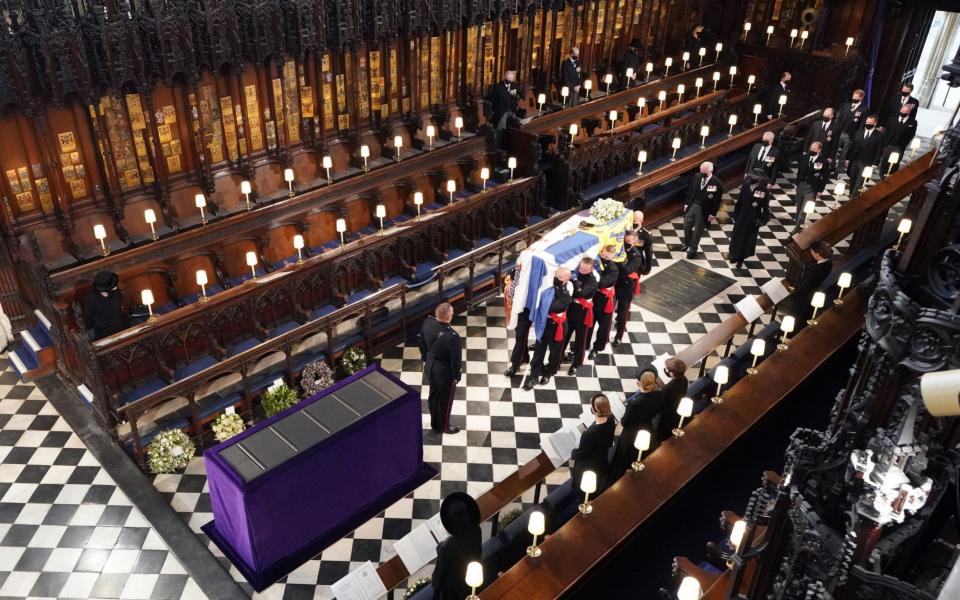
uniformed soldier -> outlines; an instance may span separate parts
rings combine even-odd
[[[596,263],[599,279],[597,292],[594,298],[594,322],[596,333],[592,348],[588,355],[588,359],[592,360],[605,349],[609,339],[612,318],[615,306],[615,286],[618,276],[618,265],[612,261],[618,247],[611,245],[606,247],[601,251],[599,259]],[[588,336],[588,343],[593,334],[592,330]]]
[[[567,311],[568,326],[563,345],[566,350],[572,339],[573,345],[569,352],[565,355],[565,359],[572,362],[567,374],[575,377],[578,368],[582,365],[589,341],[588,336],[594,322],[593,301],[597,291],[598,280],[594,273],[594,259],[590,257],[583,257],[580,262],[572,280],[573,288],[572,301]],[[575,333],[577,339],[573,339]]]
[[[425,319],[420,337],[419,344],[424,363],[424,381],[429,383],[428,403],[431,419],[431,429],[436,433],[456,434],[460,429],[451,426],[449,421],[456,385],[461,377],[462,346],[460,336],[450,325],[454,312],[451,304],[444,302],[435,307],[435,317]]]
[[[639,246],[639,239],[636,231],[628,231],[624,237],[624,248],[626,255],[624,262],[618,266],[618,277],[615,287],[615,301],[616,323],[615,333],[612,347],[617,348],[624,335],[633,299],[635,295],[639,294],[640,286],[640,275],[644,269],[644,255]]]
[[[537,339],[531,363],[531,370],[523,386],[523,390],[531,390],[535,384],[544,385],[548,383],[551,376],[555,374],[561,358],[561,349],[565,334],[566,312],[572,300],[568,284],[571,274],[567,267],[559,267],[555,272],[552,287],[545,290],[540,297],[540,309],[534,322],[534,326]],[[549,362],[544,363],[544,359],[549,348]]]

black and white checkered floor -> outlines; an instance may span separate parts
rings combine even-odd
[[[787,261],[784,245],[793,226],[793,172],[777,181],[769,224],[762,229],[756,255],[745,262],[745,269],[735,269],[724,259],[733,225],[724,212],[704,236],[696,264],[736,279],[734,284],[675,323],[635,306],[627,343],[606,351],[575,378],[559,376],[532,391],[522,391],[503,376],[513,335],[505,330],[504,308],[500,297],[456,317],[454,324],[465,340],[465,376],[457,390],[451,421],[464,430],[455,435],[441,437],[429,431],[429,418],[424,409],[424,455],[441,474],[401,500],[255,598],[331,598],[330,585],[363,561],[381,562],[394,555],[393,542],[438,511],[441,498],[458,489],[477,496],[539,454],[541,438],[578,417],[591,392],[633,392],[637,364],[660,353],[675,354],[735,312],[733,304],[746,295],[759,293],[761,283],[784,276]],[[4,362],[0,376],[0,493],[0,597],[201,598],[203,594],[158,536],[33,384],[19,384]],[[155,476],[153,485],[245,589],[251,591],[240,574],[199,530],[212,516],[203,463],[198,457],[183,474]],[[418,350],[410,345],[393,348],[380,357],[383,367],[418,389],[422,382]],[[684,257],[676,248],[683,234],[680,217],[653,228],[659,270]],[[816,208],[818,216],[828,213],[833,207],[832,182]],[[549,476],[548,487],[568,479],[566,467]],[[725,209],[730,211],[734,199],[727,193]],[[532,489],[521,500],[532,503]],[[743,333],[734,344],[747,340]]]

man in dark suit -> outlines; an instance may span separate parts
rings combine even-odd
[[[777,175],[776,170],[776,160],[780,150],[773,146],[776,135],[772,132],[768,131],[763,134],[761,141],[753,146],[750,151],[745,171],[746,174],[762,174],[768,181],[774,181]]]
[[[809,148],[812,141],[819,141],[822,145],[821,151],[827,162],[832,163],[835,153],[836,145],[839,140],[839,124],[834,117],[834,110],[830,107],[823,109],[822,118],[812,124],[804,142],[804,147]]]
[[[764,104],[765,108],[765,113],[768,120],[774,118],[779,114],[780,110],[779,98],[783,95],[787,95],[789,103],[791,73],[783,71],[777,83],[772,86],[767,90]]]
[[[852,91],[851,100],[840,105],[836,118],[839,125],[840,135],[837,146],[836,164],[840,165],[844,163],[854,134],[862,127],[866,117],[870,112],[869,106],[864,102],[865,92],[861,89]]]
[[[573,285],[572,301],[567,310],[568,325],[562,347],[567,348],[572,340],[573,345],[569,352],[565,355],[565,359],[572,362],[567,374],[575,377],[578,368],[582,365],[589,342],[589,334],[594,322],[593,299],[597,292],[598,279],[594,274],[594,259],[590,257],[583,257],[580,262],[576,271],[571,280]]]
[[[877,165],[883,148],[883,135],[876,130],[877,115],[871,115],[866,118],[863,128],[854,135],[851,144],[844,166],[852,183],[850,190],[850,196],[858,195],[863,183],[863,170],[865,166]]]
[[[561,85],[568,87],[570,95],[570,106],[578,105],[579,99],[579,95],[583,78],[579,56],[579,49],[576,47],[572,47],[568,58],[564,60],[561,66]]]
[[[829,171],[829,166],[822,151],[822,143],[815,141],[810,144],[808,153],[798,161],[797,181],[795,196],[796,212],[795,226],[790,235],[799,231],[805,219],[804,208],[807,201],[818,199],[825,187]]]
[[[505,128],[508,117],[517,111],[518,90],[515,84],[515,71],[507,71],[504,76],[503,80],[492,87],[490,96],[492,108],[492,119],[491,123],[496,129],[500,130]]]
[[[615,307],[616,321],[614,338],[611,344],[614,349],[618,347],[625,333],[631,310],[633,299],[640,291],[640,276],[644,269],[644,255],[639,246],[639,238],[637,232],[631,230],[624,235],[624,249],[626,257],[618,268],[618,279],[615,285]]]
[[[713,222],[719,208],[722,191],[722,183],[719,178],[713,175],[713,163],[708,161],[701,164],[698,176],[693,177],[689,187],[684,207],[684,242],[680,250],[687,251],[687,259],[693,259],[697,254],[701,237],[707,225]]]
[[[643,267],[640,274],[645,275],[649,274],[654,264],[653,247],[653,236],[643,227],[644,219],[644,213],[637,209],[633,214],[633,226],[637,234],[638,240],[637,246],[640,250],[643,256]]]
[[[899,112],[888,124],[884,130],[884,145],[880,167],[884,174],[888,172],[895,172],[903,158],[905,150],[916,134],[917,128],[917,121],[910,118],[910,105],[901,105]],[[891,166],[889,159],[892,152],[899,153],[899,159]]]
[[[895,98],[888,110],[888,114],[893,115],[898,114],[902,106],[910,106],[910,116],[911,120],[916,120],[919,104],[919,100],[911,95],[915,86],[909,82],[903,82],[900,93]]]
[[[588,359],[594,360],[600,352],[604,351],[608,342],[610,329],[615,306],[615,284],[618,278],[619,266],[612,260],[617,250],[616,245],[609,245],[601,250],[596,266],[599,278],[597,292],[594,297],[594,318],[596,334],[592,347],[588,355]],[[592,329],[588,337],[594,336]]]
[[[428,404],[431,417],[431,428],[436,433],[456,434],[460,429],[450,426],[449,419],[454,397],[455,388],[461,377],[462,346],[460,336],[450,325],[454,313],[452,305],[444,301],[436,307],[434,317],[425,320],[419,342],[422,357],[424,361],[424,380],[429,382]]]
[[[542,292],[539,301],[540,310],[533,326],[537,340],[531,362],[531,370],[523,386],[523,390],[532,390],[535,384],[545,385],[556,372],[561,359],[561,349],[565,334],[566,313],[572,299],[568,284],[571,274],[567,267],[559,267],[554,274],[553,285]],[[549,348],[549,362],[543,362]]]
[[[791,290],[791,294],[783,303],[780,308],[781,314],[794,315],[798,329],[804,327],[811,313],[812,308],[810,304],[813,294],[818,291],[827,277],[831,274],[833,265],[831,258],[833,250],[829,244],[821,240],[814,240],[810,246],[810,254],[814,261],[812,264],[806,266],[796,287]]]

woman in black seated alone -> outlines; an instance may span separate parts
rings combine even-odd
[[[607,478],[609,463],[608,453],[613,443],[616,426],[616,420],[612,415],[608,398],[602,394],[595,394],[591,400],[591,411],[595,418],[595,422],[583,432],[579,445],[572,453],[574,464],[572,469],[573,487],[579,493],[583,472],[592,471],[596,474],[599,492]]]
[[[480,510],[475,500],[469,495],[463,492],[454,492],[444,498],[440,510],[441,523],[451,536],[438,545],[437,559],[432,577],[433,600],[462,600],[470,594],[470,589],[465,582],[466,567],[470,562],[481,561],[482,540],[480,526]]]
[[[608,486],[613,484],[625,473],[637,456],[637,451],[634,444],[638,432],[643,429],[651,433],[651,439],[654,432],[653,421],[663,408],[664,400],[664,395],[657,385],[657,375],[651,370],[643,370],[638,378],[638,391],[628,398],[625,403],[626,410],[621,420],[622,430],[615,446],[614,457],[611,465]],[[652,439],[651,448],[656,443]]]
[[[128,327],[129,319],[121,304],[121,293],[118,287],[119,279],[115,272],[101,271],[95,277],[92,290],[86,299],[84,307],[84,318],[86,327],[93,330],[94,334],[93,340],[97,340],[114,334]]]
[[[663,406],[659,418],[655,438],[660,441],[667,439],[672,435],[672,431],[680,421],[676,411],[680,400],[687,394],[688,384],[685,374],[687,367],[684,361],[676,357],[669,357],[666,362],[663,376],[667,378],[663,390],[664,397]]]

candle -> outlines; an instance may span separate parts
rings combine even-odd
[[[148,223],[150,227],[151,233],[150,237],[155,242],[158,238],[155,229],[156,216],[153,209],[146,209],[144,212],[144,216],[146,223]]]
[[[698,77],[695,81],[696,93],[696,97],[699,98],[700,94],[700,90],[703,84],[703,79],[702,77]]]
[[[489,178],[489,168],[483,167],[480,171],[480,175],[482,182],[482,189],[485,189],[487,179]]]
[[[204,207],[206,207],[206,202],[204,194],[199,193],[195,195],[195,206],[199,209],[200,213],[200,220],[202,225],[206,225],[207,221],[205,216]]]
[[[749,75],[747,80],[748,82],[748,92],[749,94],[752,88],[752,85],[754,85],[756,80],[756,76],[752,74],[750,75]]]
[[[426,134],[428,138],[428,149],[433,150],[433,142],[436,132],[434,125],[428,125],[426,128]]]
[[[446,188],[449,194],[451,204],[454,200],[454,194],[456,190],[456,181],[450,178],[447,182]]]
[[[289,196],[292,197],[294,196],[293,184],[295,177],[293,168],[286,168],[284,171],[284,180],[288,183],[289,191]]]
[[[201,303],[206,302],[208,298],[205,291],[205,287],[208,283],[208,279],[207,274],[205,270],[197,270],[196,273],[196,282],[201,288],[201,294],[199,300]]]
[[[514,175],[514,171],[517,165],[517,159],[512,156],[508,158],[508,167],[510,170],[510,179],[512,182]]]
[[[101,248],[101,252],[102,256],[107,256],[110,251],[105,244],[106,232],[105,227],[101,224],[95,224],[93,228],[94,233],[94,237],[100,242]]]
[[[297,251],[298,257],[297,264],[303,264],[302,251],[304,245],[304,239],[302,235],[296,234],[293,238],[293,246]]]
[[[149,316],[148,321],[154,321],[156,318],[152,311],[152,305],[155,301],[152,290],[148,289],[141,290],[141,300],[143,305],[147,306]]]
[[[256,267],[258,260],[255,252],[249,250],[246,254],[246,264],[250,267],[252,272],[252,276],[251,280],[256,282],[257,278],[256,271]]]
[[[417,211],[417,215],[420,216],[421,212],[421,208],[423,203],[423,194],[419,191],[414,192],[414,203],[416,207]]]
[[[249,197],[252,191],[252,187],[250,182],[246,180],[242,180],[240,185],[240,189],[245,198],[246,207],[248,211],[252,209],[252,205]]]
[[[701,126],[700,135],[702,139],[701,149],[704,149],[706,144],[706,139],[709,135],[710,129],[708,125]]]
[[[331,171],[333,165],[332,161],[332,157],[328,156],[324,156],[322,159],[322,165],[326,172],[326,176],[328,183],[328,185],[333,182],[330,173],[330,169]]]
[[[666,77],[668,76],[669,70],[673,63],[673,59],[671,57],[667,57],[664,62],[665,66],[665,70],[664,75]]]
[[[345,242],[345,232],[347,231],[347,227],[346,222],[344,218],[338,218],[336,221],[336,230],[339,234],[342,246]]]
[[[464,124],[462,116],[457,116],[454,121],[455,126],[457,130],[458,141],[462,140],[462,129]]]
[[[767,46],[769,44],[771,37],[774,32],[774,27],[773,25],[769,25],[766,30],[767,37],[766,42]]]

